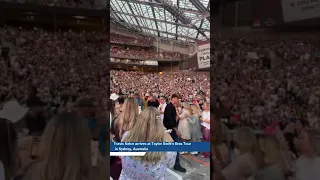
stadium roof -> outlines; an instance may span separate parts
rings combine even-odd
[[[110,0],[110,18],[112,22],[134,31],[148,35],[185,41],[205,40],[210,38],[210,0]]]

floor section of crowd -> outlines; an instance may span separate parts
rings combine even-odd
[[[164,96],[169,99],[172,94],[179,94],[182,100],[191,102],[200,99],[198,94],[204,93],[204,95],[209,101],[210,85],[209,74],[200,73],[192,72],[185,73],[181,72],[176,72],[150,73],[130,71],[119,71],[111,70],[110,73],[111,78],[110,79],[111,83],[110,92],[113,93],[122,93],[127,95],[131,95],[137,93],[143,96],[147,94],[152,95],[157,97]]]
[[[110,75],[110,92],[115,98],[113,102],[114,106],[113,119],[111,125],[111,136],[114,136],[113,141],[129,142],[146,141],[162,142],[164,133],[164,142],[170,142],[177,141],[196,142],[209,141],[210,133],[210,90],[209,74],[204,72],[185,72],[181,71],[177,72],[154,72],[156,73],[129,71],[111,70]],[[111,165],[112,179],[122,179],[126,178],[139,179],[161,179],[166,174],[168,179],[181,179],[185,180],[202,179],[210,179],[210,171],[209,152],[166,152],[164,156],[166,161],[152,161],[153,163],[144,160],[144,158],[153,158],[151,154],[146,154],[143,158],[135,157],[123,157],[121,161],[121,166],[117,163],[116,156],[114,161]],[[139,171],[139,169],[143,169],[144,173],[134,173]],[[133,163],[136,168],[129,170]],[[165,129],[172,131],[166,135]],[[130,136],[131,133],[136,136]],[[152,120],[156,117],[156,121]],[[152,132],[148,131],[152,128]],[[162,170],[166,170],[165,174]]]

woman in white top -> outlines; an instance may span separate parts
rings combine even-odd
[[[191,108],[189,104],[185,102],[182,105],[182,109],[183,107],[181,114],[179,116],[179,122],[178,129],[181,133],[181,139],[185,141],[191,140],[190,139],[190,133],[188,123],[188,118],[190,117],[191,113]]]
[[[202,111],[200,119],[202,128],[203,140],[204,141],[209,142],[210,140],[210,104],[205,102],[202,106],[203,111]],[[203,155],[204,158],[208,158],[210,155],[210,153],[208,152],[204,152]]]
[[[188,141],[192,138],[191,137],[189,126],[189,122],[188,120],[191,115],[191,108],[189,104],[185,102],[183,103],[182,104],[182,108],[180,116],[179,114],[179,119],[178,130],[180,131],[181,135],[181,141],[187,142]],[[182,152],[179,154],[186,154],[186,152]]]

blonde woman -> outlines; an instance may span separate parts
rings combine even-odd
[[[122,108],[122,111],[115,120],[113,124],[112,125],[111,133],[114,134],[115,138],[115,141],[121,141],[121,139],[123,135],[125,132],[130,130],[135,123],[137,118],[139,114],[138,109],[138,104],[136,100],[134,98],[130,97],[125,100],[125,101]]]
[[[190,140],[191,138],[189,129],[189,125],[188,118],[190,117],[191,113],[191,108],[189,104],[185,102],[183,104],[182,102],[182,107],[181,114],[179,116],[180,121],[179,119],[178,129],[181,133],[181,141],[185,141],[186,142]]]
[[[277,180],[285,180],[285,174],[287,174],[288,170],[287,168],[286,161],[281,151],[281,145],[277,137],[271,136],[263,136],[259,138],[259,141],[260,149],[264,155],[264,166],[259,173],[255,176],[255,180],[270,180],[268,179]]]
[[[259,151],[257,140],[254,133],[252,129],[248,127],[242,127],[234,130],[234,139],[236,148],[239,150],[239,156],[233,161],[225,168],[221,170],[221,165],[214,163],[215,173],[215,180],[246,180],[251,177],[255,175],[258,171],[261,165],[261,159],[259,155]]]
[[[133,157],[126,156],[122,158],[122,169],[121,174],[119,180],[136,180],[140,179],[147,180],[166,180],[166,168],[172,168],[176,160],[177,152],[147,152],[145,156]],[[152,107],[147,107],[141,114],[138,119],[136,123],[131,130],[126,132],[123,136],[122,142],[174,142],[169,133],[165,133],[165,128],[161,119],[160,113],[156,108]]]
[[[190,134],[190,141],[193,142],[201,142],[202,135],[200,121],[199,117],[200,115],[200,109],[199,107],[195,105],[191,105],[191,115],[189,119],[188,117],[189,124],[188,122]],[[191,154],[198,154],[198,152],[191,152]]]
[[[320,169],[319,171],[320,163],[320,131],[318,130],[310,130],[306,131],[302,131],[301,136],[300,134],[300,139],[296,139],[294,143],[297,148],[301,153],[301,154],[297,160],[295,166],[295,170],[296,178],[300,180],[319,180],[320,178]]]
[[[95,167],[92,166],[91,149],[91,135],[88,126],[88,121],[80,116],[75,112],[63,112],[50,121],[46,128],[42,137],[39,147],[39,154],[38,159],[25,168],[21,173],[21,174],[14,178],[16,180],[20,179],[25,180],[81,180],[102,179],[104,175],[107,176],[107,172],[104,168],[108,169],[106,164],[107,160]]]
[[[221,122],[219,117],[217,115],[213,114],[212,113],[213,121],[213,130],[211,136],[211,143],[213,146],[212,151],[211,151],[213,155],[213,159],[217,158],[216,162],[217,160],[219,162],[221,167],[225,167],[230,163],[231,159],[230,153],[231,155],[232,153],[230,146],[229,148],[230,140],[230,134],[228,129],[225,124]]]

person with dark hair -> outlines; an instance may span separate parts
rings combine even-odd
[[[13,123],[5,119],[0,119],[0,164],[2,164],[4,169],[4,171],[0,173],[0,180],[2,176],[6,179],[9,179],[14,176],[17,166],[16,162],[17,154],[17,134],[14,127]]]
[[[171,100],[170,102],[166,107],[164,111],[164,114],[163,123],[166,129],[171,129],[172,131],[170,134],[172,138],[175,142],[178,142],[181,135],[180,131],[178,129],[178,117],[176,111],[175,105],[179,102],[178,95],[174,94],[171,96]],[[179,152],[177,153],[175,164],[173,169],[182,172],[186,172],[186,169],[184,168],[180,165]]]
[[[30,108],[29,112],[28,113],[25,118],[26,125],[28,130],[29,130],[29,135],[42,135],[43,132],[46,126],[47,122],[43,107],[45,105],[38,97],[34,97],[29,100],[28,101],[27,103]]]
[[[16,126],[23,118],[26,114],[29,109],[22,107],[16,100],[12,100],[5,103],[0,111],[0,164],[2,164],[5,172],[0,172],[0,177],[4,176],[6,180],[12,178],[15,174],[18,167],[17,161],[18,151],[18,145],[17,141],[18,135],[17,136]]]
[[[123,93],[121,92],[120,91],[118,100],[119,104],[124,104],[125,98]]]
[[[159,106],[159,102],[154,96],[150,96],[149,100],[148,101],[148,107],[153,107],[158,108]]]

